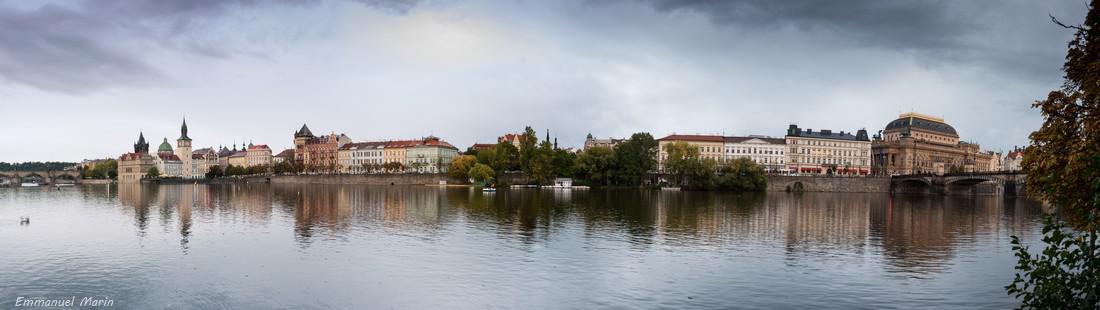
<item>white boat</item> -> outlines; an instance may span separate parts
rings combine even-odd
[[[23,187],[38,187],[39,185],[39,183],[27,182],[25,182],[20,185]]]
[[[495,192],[496,190],[496,188],[492,187],[483,187],[482,190],[484,192]]]

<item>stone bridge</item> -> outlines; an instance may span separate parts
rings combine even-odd
[[[82,177],[79,171],[0,171],[0,186],[17,186],[24,182],[32,182],[42,184],[78,184],[82,182]]]
[[[891,192],[900,193],[923,193],[928,194],[963,195],[986,194],[1012,196],[1023,196],[1027,194],[1024,185],[1025,175],[1018,171],[998,171],[996,172],[952,173],[940,175],[930,174],[906,175],[892,176],[891,181]]]

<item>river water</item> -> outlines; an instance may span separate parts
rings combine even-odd
[[[1011,308],[1017,302],[1002,289],[1014,276],[1010,236],[1017,235],[1035,245],[1041,232],[1041,207],[1035,201],[991,196],[947,197],[825,193],[746,195],[697,192],[618,190],[559,191],[525,189],[487,193],[458,187],[242,184],[238,185],[88,185],[49,190],[41,188],[0,188],[0,308],[11,308],[18,298],[63,299],[89,297],[113,300],[113,308],[132,309],[190,308],[533,309],[901,308]],[[32,218],[29,224],[20,224],[22,215]]]

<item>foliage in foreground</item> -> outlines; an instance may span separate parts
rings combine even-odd
[[[1018,272],[1012,284],[1006,286],[1008,293],[1020,299],[1022,308],[1053,309],[1100,309],[1100,250],[1097,246],[1097,233],[1093,231],[1078,232],[1067,228],[1064,223],[1053,215],[1047,215],[1044,221],[1043,236],[1042,242],[1047,246],[1043,251],[1035,255],[1031,255],[1028,247],[1022,245],[1018,237],[1013,236],[1011,242],[1018,261],[1015,268]]]
[[[1097,269],[1100,265],[1100,254],[1096,247],[1098,216],[1100,209],[1100,13],[1095,9],[1100,0],[1093,0],[1084,24],[1077,26],[1062,26],[1077,30],[1069,46],[1064,66],[1065,80],[1061,89],[1050,92],[1045,100],[1037,101],[1033,106],[1040,109],[1044,119],[1042,126],[1030,135],[1031,145],[1025,149],[1022,167],[1027,176],[1026,185],[1030,192],[1055,206],[1057,219],[1049,217],[1044,224],[1044,249],[1034,255],[1013,235],[1012,243],[1018,259],[1016,278],[1005,290],[1019,299],[1023,308],[1087,309],[1100,309],[1100,280]]]

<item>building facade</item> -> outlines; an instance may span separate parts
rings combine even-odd
[[[348,143],[352,143],[351,138],[342,133],[338,135],[334,133],[322,136],[314,136],[305,123],[300,129],[294,133],[295,161],[304,165],[306,171],[321,172],[336,171],[338,167],[338,152],[339,148]]]
[[[673,134],[657,140],[659,148],[658,153],[658,170],[663,171],[668,157],[667,146],[674,143],[683,142],[695,147],[699,150],[700,159],[711,159],[717,162],[722,162],[724,157],[725,141],[724,137],[716,135],[681,135]]]
[[[602,139],[595,139],[590,132],[586,138],[583,148],[585,150],[595,147],[605,147],[613,149],[613,148],[627,139],[618,139],[614,138]]]
[[[806,174],[871,175],[871,158],[872,144],[867,135],[866,130],[860,129],[854,135],[850,132],[826,130],[814,131],[810,129],[802,129],[792,124],[788,129],[785,139],[787,150],[786,167],[788,172]]]
[[[1017,171],[1021,170],[1021,165],[1023,158],[1023,148],[1016,147],[1013,151],[1009,152],[1004,158],[1002,170],[1007,171]]]
[[[739,158],[748,158],[760,166],[766,171],[771,173],[786,172],[786,140],[784,139],[761,136],[738,137],[732,136],[730,137],[723,137],[723,161],[727,162]]]
[[[184,118],[181,128],[181,136],[177,140],[177,146],[175,152],[175,154],[181,162],[181,167],[187,167],[182,169],[182,173],[181,177],[189,179],[202,177],[202,174],[197,175],[193,172],[196,168],[193,161],[191,140],[188,136],[188,129]]]
[[[143,133],[139,133],[139,138],[133,146],[133,152],[122,154],[118,160],[118,173],[117,178],[119,183],[135,183],[140,182],[149,169],[156,166],[154,157],[148,153],[149,145],[144,138]]]
[[[286,149],[277,154],[273,156],[272,161],[273,164],[279,164],[285,162],[289,162],[293,163],[294,159],[294,149]]]
[[[385,142],[364,142],[362,143],[348,143],[341,147],[338,152],[338,159],[341,173],[361,174],[364,173],[376,173],[380,171],[384,163],[384,152]]]
[[[897,175],[930,173],[939,174],[951,172],[975,172],[999,170],[993,157],[998,156],[991,152],[983,152],[978,144],[963,142],[953,127],[947,124],[940,118],[911,112],[900,114],[898,118],[888,123],[880,136],[877,134],[872,145],[874,170],[876,174]]]
[[[250,143],[246,149],[247,167],[264,166],[270,166],[272,163],[272,150],[266,145],[253,145]]]
[[[416,140],[397,140],[395,141],[387,141],[384,146],[383,157],[384,164],[389,163],[397,163],[402,167],[401,171],[408,169],[407,154],[407,149],[420,143]]]
[[[419,173],[446,173],[451,162],[458,154],[458,149],[452,145],[435,137],[426,137],[419,144],[406,148],[406,162],[408,167],[408,171]]]

